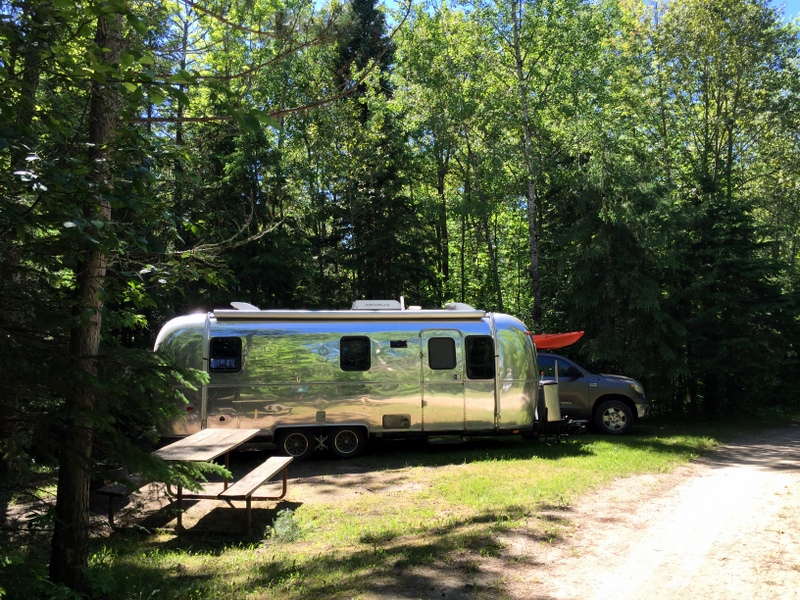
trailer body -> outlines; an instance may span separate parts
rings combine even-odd
[[[368,437],[404,437],[452,434],[463,435],[522,433],[533,431],[538,387],[535,347],[524,323],[509,315],[481,311],[458,303],[441,310],[407,309],[395,300],[357,303],[352,310],[255,310],[251,307],[178,317],[165,324],[158,336],[155,349],[173,354],[181,365],[209,372],[210,381],[197,390],[183,390],[187,399],[184,416],[170,423],[163,433],[167,436],[185,436],[206,427],[258,428],[284,452],[299,457],[326,448],[342,458],[360,453]]]

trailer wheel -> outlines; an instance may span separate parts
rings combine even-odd
[[[331,443],[330,450],[333,455],[339,458],[351,458],[361,454],[366,445],[367,439],[365,431],[360,427],[344,427],[334,429],[331,436]]]
[[[312,432],[309,430],[299,430],[280,430],[276,436],[276,444],[280,453],[284,455],[290,456],[297,460],[301,460],[310,457],[313,453],[314,449]]]

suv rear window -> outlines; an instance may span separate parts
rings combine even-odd
[[[558,366],[558,378],[567,377],[570,364],[564,360],[558,360],[552,356],[544,356],[540,355],[536,357],[540,374],[541,377],[556,379],[556,363]]]

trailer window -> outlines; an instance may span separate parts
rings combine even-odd
[[[436,337],[428,339],[428,353],[429,367],[433,370],[451,370],[456,368],[456,354],[455,339],[448,337],[437,338]]]
[[[493,340],[490,336],[467,336],[465,341],[466,355],[466,373],[468,378],[473,379],[494,379],[495,375],[494,345]]]
[[[242,358],[242,341],[240,337],[217,337],[210,340],[210,359],[209,370],[212,372],[237,372],[241,370]]]
[[[343,371],[366,371],[370,369],[371,363],[371,346],[370,339],[365,336],[345,336],[340,339],[340,366]]]

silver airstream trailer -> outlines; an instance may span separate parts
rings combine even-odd
[[[232,303],[235,308],[179,317],[166,323],[157,337],[156,349],[174,354],[182,365],[209,372],[210,382],[197,390],[186,390],[185,415],[162,432],[167,436],[184,436],[205,428],[261,428],[266,439],[274,440],[281,452],[300,458],[325,449],[342,458],[359,454],[370,437],[394,437],[533,433],[538,386],[535,346],[524,324],[513,316],[481,311],[457,302],[437,311],[404,306],[402,301],[356,301],[351,310],[261,310],[247,304]]]

